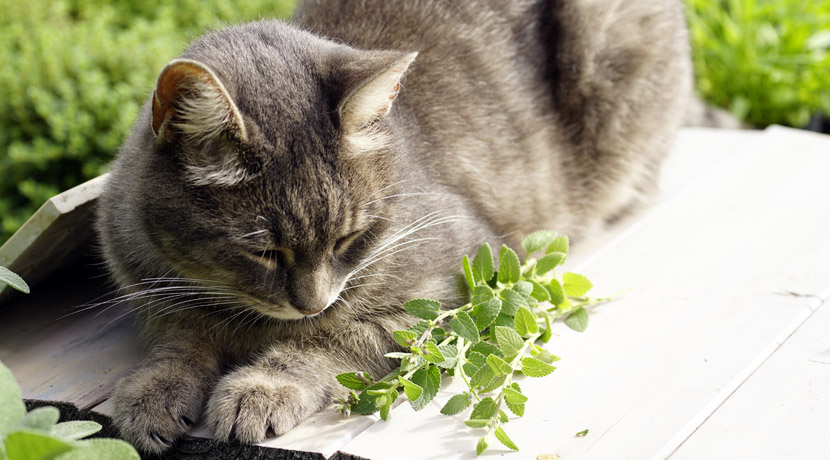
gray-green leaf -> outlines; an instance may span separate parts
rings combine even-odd
[[[470,397],[469,393],[465,392],[463,393],[457,394],[450,398],[447,402],[442,408],[440,412],[445,415],[454,415],[459,413],[466,409],[470,404]]]
[[[26,414],[19,424],[20,428],[28,428],[45,432],[49,432],[58,421],[60,417],[60,413],[57,408],[50,406],[36,408]]]
[[[51,435],[66,440],[77,440],[91,435],[96,433],[102,429],[102,426],[96,422],[92,421],[68,421],[54,425],[50,431]]]
[[[4,266],[0,266],[0,290],[2,290],[3,284],[7,284],[14,289],[26,293],[26,294],[30,293],[30,289],[26,282],[19,276]]]
[[[569,251],[569,240],[566,235],[562,235],[555,239],[553,241],[546,250],[546,253],[550,253],[557,252],[563,253],[567,255]]]
[[[350,389],[360,391],[364,389],[372,383],[371,380],[367,379],[364,375],[362,379],[361,379],[357,372],[350,372],[346,373],[342,373],[337,375],[336,376],[337,381],[343,386]]]
[[[0,361],[0,440],[12,430],[21,420],[26,414],[25,406],[22,400],[21,391],[10,370]]]
[[[397,344],[403,347],[410,347],[417,338],[417,336],[415,332],[403,330],[393,331],[393,337]]]
[[[434,363],[441,363],[446,359],[443,355],[434,341],[431,341],[426,344],[424,352],[424,356],[427,361]]]
[[[415,372],[412,377],[412,382],[421,387],[423,391],[420,397],[415,401],[411,402],[413,409],[419,410],[426,406],[435,396],[441,383],[441,374],[439,369],[434,366],[428,366],[430,367]]]
[[[439,316],[440,310],[440,302],[435,300],[419,298],[411,300],[405,303],[404,307],[408,313],[421,319],[430,320],[434,320]]]
[[[470,316],[465,312],[460,312],[455,317],[450,320],[450,327],[458,336],[463,338],[469,342],[474,343],[479,342],[479,330]]]
[[[566,257],[565,253],[558,252],[554,252],[544,256],[538,261],[537,261],[535,270],[537,275],[543,275],[548,272],[552,270],[563,263]]]
[[[493,322],[500,313],[502,306],[502,301],[497,298],[493,298],[484,303],[476,305],[473,309],[472,313],[476,321],[476,325],[479,330],[483,330]]]
[[[498,410],[498,406],[492,397],[486,397],[479,402],[475,405],[471,414],[470,417],[471,420],[480,419],[491,419],[495,415]]]
[[[492,252],[488,243],[484,243],[479,249],[472,263],[472,273],[473,277],[476,282],[486,283],[493,277],[494,271],[494,266]]]
[[[589,316],[588,312],[585,308],[581,307],[572,312],[568,316],[564,321],[567,326],[576,331],[581,332],[587,328],[589,320]]]
[[[537,318],[530,310],[524,307],[522,307],[517,310],[514,321],[516,332],[523,337],[531,334],[535,334],[538,330]]]
[[[498,346],[506,356],[512,356],[517,354],[524,344],[522,337],[518,335],[516,331],[508,327],[500,326],[496,326],[494,334]]]
[[[499,267],[498,280],[502,283],[515,283],[519,281],[521,273],[521,267],[518,256],[512,249],[505,245],[502,245],[499,257]]]
[[[557,232],[545,230],[536,231],[529,234],[522,240],[521,245],[525,251],[527,256],[535,252],[542,250],[552,243],[557,238]]]
[[[559,281],[553,278],[549,283],[548,287],[548,291],[550,295],[550,301],[553,305],[558,306],[564,301],[565,297],[564,291]]]
[[[519,391],[511,387],[507,387],[501,390],[505,396],[505,401],[508,402],[517,404],[524,403],[529,399]]]
[[[487,358],[487,363],[491,368],[497,376],[500,375],[507,375],[513,373],[513,369],[510,364],[505,361],[497,355],[489,355]]]

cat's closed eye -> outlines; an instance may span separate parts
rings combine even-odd
[[[338,239],[335,243],[333,248],[334,254],[339,256],[346,252],[351,245],[357,238],[363,234],[363,230],[358,230],[360,231],[355,231],[345,236]]]
[[[292,263],[293,263],[293,253],[290,249],[274,247],[259,251],[244,252],[246,257],[270,270],[274,270],[280,267],[286,267]]]

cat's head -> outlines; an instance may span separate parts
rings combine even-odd
[[[188,48],[182,58],[170,62],[160,73],[152,98],[151,127],[154,145],[148,167],[142,170],[139,205],[143,229],[164,261],[182,277],[205,280],[241,292],[247,305],[270,317],[294,319],[315,315],[334,303],[347,281],[367,273],[363,267],[378,255],[387,234],[392,195],[400,181],[395,164],[402,156],[392,128],[399,114],[392,110],[404,75],[416,53],[361,51],[324,40],[278,23],[261,22],[211,33]]]

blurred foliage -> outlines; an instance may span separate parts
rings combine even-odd
[[[806,124],[811,114],[822,112],[830,116],[830,0],[686,0],[699,94],[710,103],[727,108],[740,119],[758,127],[779,124],[801,127]]]
[[[177,56],[187,43],[207,29],[257,18],[285,17],[293,8],[294,0],[247,0],[241,3],[230,0],[133,1],[75,0],[0,0],[0,163],[0,244],[4,241],[48,198],[101,173],[129,132],[139,108],[152,89],[158,73],[169,60]]]
[[[147,97],[161,68],[191,40],[207,29],[251,19],[286,16],[296,0],[182,0],[178,1],[86,0],[0,0],[0,205],[0,243],[6,240],[38,206],[55,194],[100,174],[128,133],[141,103]],[[830,110],[830,0],[687,0],[699,91],[711,103],[728,108],[741,119],[758,126],[778,123],[802,127],[811,113]]]

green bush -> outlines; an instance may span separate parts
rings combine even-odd
[[[252,0],[241,2],[230,0],[193,0],[149,2],[88,0],[0,0],[0,161],[0,242],[5,241],[39,205],[55,194],[100,174],[128,133],[140,106],[151,90],[160,69],[179,53],[187,43],[206,29],[251,19],[286,16],[296,0]]]
[[[703,98],[716,105],[728,108],[738,117],[760,128],[774,123],[800,127],[806,124],[811,114],[822,112],[830,116],[830,0],[686,0],[699,93]]]

